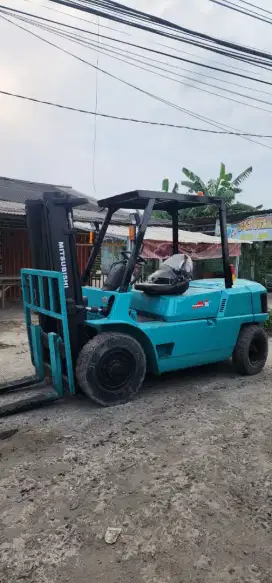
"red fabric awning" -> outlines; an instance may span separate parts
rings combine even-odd
[[[221,245],[217,244],[197,243],[199,244],[179,243],[179,252],[188,254],[193,260],[217,259],[222,257],[222,250]],[[172,242],[166,242],[150,240],[145,240],[143,250],[141,253],[145,258],[154,259],[165,259],[172,255]],[[241,255],[241,243],[229,243],[229,253],[230,257],[237,257]]]

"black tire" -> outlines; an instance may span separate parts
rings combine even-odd
[[[268,337],[264,329],[256,325],[250,325],[241,329],[233,355],[233,362],[235,370],[239,373],[245,375],[254,375],[260,373],[266,362],[268,354]]]
[[[78,384],[81,389],[86,395],[99,404],[105,406],[110,406],[128,402],[136,395],[144,380],[146,372],[146,357],[144,351],[139,343],[132,337],[121,333],[109,332],[99,334],[87,343],[80,352],[77,362],[76,369],[76,376]]]

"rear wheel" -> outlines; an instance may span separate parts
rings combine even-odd
[[[237,372],[244,375],[254,375],[260,373],[266,362],[268,354],[268,337],[264,329],[255,325],[251,325],[241,329],[233,355],[233,363]]]
[[[76,377],[80,388],[87,396],[101,405],[106,406],[111,406],[117,404],[124,403],[132,399],[142,385],[146,372],[146,359],[145,354],[141,346],[133,337],[119,333],[109,333],[101,333],[91,340],[84,346],[79,355],[76,367]]]

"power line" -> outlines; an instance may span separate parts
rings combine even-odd
[[[139,119],[131,117],[119,116],[88,110],[81,108],[77,108],[46,100],[41,100],[33,97],[6,91],[0,89],[0,94],[5,96],[12,97],[26,101],[49,106],[73,112],[110,119],[118,121],[123,121],[140,124],[153,126],[166,127],[210,134],[219,135],[226,135],[242,137],[253,137],[267,139],[272,139],[272,134],[266,135],[242,132],[209,130],[208,129],[176,124]]]
[[[272,24],[272,20],[270,17],[270,19],[261,15],[254,11],[248,10],[241,6],[240,7],[236,4],[233,4],[228,1],[220,0],[211,0],[209,1],[217,5],[231,10],[250,17],[263,22],[265,23]]]
[[[210,69],[217,72],[235,76],[244,79],[267,85],[272,85],[272,83],[264,79],[259,79],[256,77],[252,77],[243,73],[237,73],[233,71],[229,71],[221,67],[216,67],[190,59],[171,54],[164,51],[155,50],[145,46],[114,38],[101,34],[99,38],[113,41],[123,45],[125,45],[143,50],[150,53],[153,53],[179,61],[185,62],[194,65],[207,69]],[[84,33],[97,36],[97,33],[84,29],[79,28],[74,26],[27,13],[18,10],[3,8],[0,4],[0,13],[8,14],[14,18],[16,18],[16,14],[21,14],[21,18],[18,19],[36,25],[35,20],[33,23],[23,18],[23,14],[24,14],[38,20],[61,26]]]
[[[159,66],[143,62],[141,57],[140,59],[134,58],[136,53],[132,53],[129,51],[121,51],[121,57],[124,55],[126,58],[120,58],[120,52],[115,50],[112,45],[102,44],[95,44],[85,40],[83,37],[72,36],[56,31],[50,31],[58,35],[90,49],[95,51],[98,47],[101,53],[114,59],[133,66],[140,70],[146,71],[163,78],[206,93],[238,104],[269,113],[272,113],[272,110],[267,109],[217,93],[216,92],[181,81],[178,79],[183,79],[198,83],[215,89],[253,101],[272,106],[272,102],[235,91],[206,82],[197,79],[193,79],[187,76],[179,74]],[[179,78],[171,77],[168,75],[156,72],[158,70],[175,75]],[[128,53],[134,55],[132,58]],[[157,63],[161,63],[161,61],[154,61]],[[137,58],[141,56],[136,54]],[[150,65],[148,67],[142,65]],[[155,72],[152,68],[157,70]]]
[[[42,5],[43,4],[37,5],[37,3],[31,0],[24,0],[33,5],[37,8],[38,6],[43,9],[49,10],[63,15],[74,20],[76,20],[84,22],[95,26],[96,22],[77,16],[73,15],[72,17],[67,13],[56,8],[51,7]],[[104,28],[109,30],[123,34],[127,36],[132,36],[131,33],[126,32],[119,29],[100,24],[100,28]]]
[[[103,28],[107,29],[132,37],[132,34],[125,31],[121,29],[117,29],[104,25],[100,25],[100,28]],[[58,10],[58,9],[46,6],[40,5],[40,7],[63,15],[69,18],[70,16],[69,14],[63,11]],[[76,20],[86,22],[86,23],[95,25],[95,22],[77,16],[73,16],[73,20]],[[170,45],[162,45],[161,43],[153,42],[151,41],[150,45],[151,44],[162,46],[165,48],[172,49],[176,51],[177,52],[181,52],[177,49],[169,46]],[[194,54],[186,52],[187,51],[182,51],[182,52],[191,56],[195,56]],[[36,6],[38,6],[31,0],[24,0]],[[242,69],[229,65],[230,68],[232,68],[243,71],[242,70]],[[218,64],[222,64],[217,61],[214,61],[210,59],[206,59]],[[202,59],[205,57],[202,57],[198,55],[198,58]],[[246,4],[248,4],[247,1]],[[68,26],[70,25],[65,25]]]
[[[272,83],[264,79],[261,79],[240,73],[237,73],[233,71],[228,71],[227,69],[215,67],[204,63],[200,63],[196,61],[175,55],[162,51],[155,50],[138,44],[132,43],[118,39],[113,38],[106,35],[100,35],[100,39],[104,39],[109,40],[135,48],[166,57],[179,61],[199,66],[206,69],[210,69],[214,71],[234,76],[240,78],[259,83],[272,86]],[[96,33],[86,30],[78,28],[73,26],[37,16],[32,15],[28,13],[24,13],[28,16],[30,16],[36,19],[55,24],[68,28],[92,35],[96,35]],[[0,13],[5,14],[10,14],[15,19],[15,13],[21,13],[22,11],[11,9],[7,10],[4,6],[4,13],[3,8],[0,4]],[[23,17],[22,21],[26,21]],[[35,25],[35,22],[32,24]]]
[[[97,121],[98,99],[98,80],[99,64],[100,48],[99,43],[100,39],[99,34],[100,30],[99,25],[99,17],[97,17],[98,39],[97,59],[96,60],[96,76],[95,97],[95,108],[94,129],[93,151],[93,188],[95,195],[96,193],[95,168],[96,157],[96,153],[97,131]]]
[[[240,2],[241,3],[249,6],[255,8],[259,9],[262,12],[267,13],[271,15],[272,15],[272,12],[268,10],[256,5],[249,2],[245,0],[239,0]]]
[[[51,2],[67,6],[74,9],[101,16],[101,17],[157,34],[161,36],[169,36],[169,30],[178,33],[183,33],[187,38],[186,42],[192,42],[197,46],[201,46],[207,50],[214,50],[215,46],[237,52],[227,55],[236,58],[241,53],[262,59],[271,63],[272,59],[272,55],[268,53],[214,37],[184,27],[169,21],[129,7],[111,0],[90,0],[86,2],[83,0],[50,0]],[[184,43],[184,37],[177,36],[171,37]],[[160,27],[159,29],[146,25],[150,23]],[[198,44],[201,40],[202,44]],[[99,11],[97,7],[101,8]]]
[[[151,64],[150,66],[156,69],[156,71],[144,66],[142,64],[147,65],[141,61],[143,60],[126,55],[130,51],[122,51],[120,58],[120,52],[116,51],[113,46],[101,43],[95,44],[88,41],[83,37],[81,37],[68,33],[59,32],[59,30],[49,28],[45,25],[39,23],[38,27],[47,30],[62,37],[67,38],[75,43],[93,50],[99,49],[99,52],[116,60],[133,66],[140,70],[150,72],[155,75],[182,85],[229,101],[261,111],[272,114],[272,110],[268,109],[230,97],[218,93],[205,88],[196,86],[180,80],[183,79],[195,82],[230,94],[263,104],[272,106],[272,102],[248,95],[209,83],[199,80],[195,80],[187,76],[182,76],[169,70],[159,66]],[[178,76],[178,79],[158,72],[157,71],[158,70]],[[124,53],[127,58],[121,58]],[[131,54],[135,56],[135,53],[129,53]],[[154,61],[160,63],[160,61]],[[136,54],[136,56],[141,56]]]
[[[224,90],[228,92],[232,92],[230,90],[216,86],[216,85],[190,78],[170,70],[159,67],[155,67],[154,63],[161,65],[165,65],[177,71],[184,71],[191,74],[222,83],[226,83],[225,79],[220,79],[220,78],[190,70],[180,66],[173,65],[173,64],[146,56],[127,50],[123,49],[115,50],[115,47],[112,46],[105,43],[101,43],[104,49],[112,52],[116,54],[124,54],[128,58],[133,59],[129,55],[140,58],[140,62],[143,63],[143,58],[148,62],[143,64],[150,64],[150,66],[186,79],[193,80],[194,82],[203,83],[209,86]],[[227,86],[231,85],[237,87],[251,91],[263,94],[268,95],[272,98],[272,93],[259,89],[253,88],[236,83],[232,81],[227,81]],[[84,38],[76,35],[74,36],[66,36],[65,38],[74,39],[82,39],[82,46],[93,47],[97,46]],[[134,59],[138,61],[138,59]]]
[[[51,23],[60,25],[64,27],[93,35],[98,35],[94,32],[89,30],[79,28],[69,24],[53,20],[20,10],[0,5],[0,7],[6,11],[11,15],[19,14],[32,17],[32,18]],[[196,57],[200,59],[209,61],[216,64],[221,64],[220,62],[198,55],[182,50],[157,42],[151,41],[150,44],[164,47],[174,51],[180,54],[185,54],[191,56]],[[99,35],[103,38],[117,42],[120,42],[124,44],[131,44],[124,41],[118,39],[102,35]],[[104,26],[105,28],[109,28],[119,33],[132,37],[131,33],[124,32],[124,31]],[[51,10],[53,12],[58,12],[65,15],[69,17],[69,15],[65,13],[54,8],[45,6],[41,7]],[[86,22],[90,24],[94,24],[93,21],[89,21],[85,19],[79,17],[73,16],[73,19],[80,20]],[[235,66],[228,63],[229,68],[237,70],[242,72],[245,70]],[[145,50],[149,50],[145,47],[140,47],[139,45],[135,45]],[[201,67],[201,63],[194,63],[197,64]],[[104,27],[101,24],[100,28]],[[26,0],[29,2],[32,0]],[[170,58],[172,55],[169,55]]]
[[[237,49],[240,45],[233,46],[236,52],[230,53],[228,49],[227,51],[223,48],[216,48],[211,45],[203,44],[203,42],[199,42],[196,38],[200,33],[195,33],[192,31],[191,35],[192,39],[187,33],[187,37],[175,36],[170,32],[164,33],[161,30],[157,31],[150,28],[150,32],[156,32],[162,36],[197,46],[228,57],[244,61],[245,62],[253,64],[255,66],[261,67],[266,65],[271,64],[261,58],[261,53],[253,49],[245,47],[241,47],[244,52],[250,55],[246,56],[244,55]],[[20,13],[21,11],[17,11],[14,9],[8,9],[5,5],[2,9]],[[217,43],[225,45],[228,41],[220,41],[219,39],[214,39],[219,42]],[[101,13],[95,10],[91,12],[99,17]],[[266,53],[265,58],[266,56],[270,60],[272,59],[272,55]],[[130,22],[124,22],[124,24],[130,24]],[[108,16],[104,14],[104,17],[107,18]],[[113,20],[116,20],[115,15]],[[257,53],[257,56],[254,54]],[[169,21],[165,21],[166,23]],[[204,35],[206,37],[208,35]]]
[[[78,0],[74,2],[71,0],[50,0],[56,3],[94,14],[102,15],[103,17],[117,22],[152,32],[181,42],[185,42],[228,57],[250,63],[256,66],[260,66],[265,65],[265,61],[260,60],[261,56],[272,60],[272,53],[262,53],[254,48],[239,45],[190,30],[170,22],[143,12],[138,11],[111,0],[100,1],[98,0]],[[171,34],[170,30],[175,31],[182,31],[185,35],[183,37]],[[143,22],[155,24],[159,29],[143,26]],[[251,54],[251,57],[246,58],[241,51],[247,54]],[[98,7],[108,10],[103,12],[97,10]],[[232,52],[224,50],[227,46],[231,48]],[[257,58],[252,58],[253,54]],[[94,4],[93,9],[91,4]],[[221,47],[219,51],[218,46]]]
[[[159,102],[169,106],[188,115],[206,123],[209,125],[222,129],[227,128],[238,132],[237,128],[220,123],[181,107],[175,104],[124,80],[113,74],[103,69],[99,68],[99,71],[102,72],[110,78],[114,79],[129,87],[134,89],[142,94],[146,95]],[[13,22],[2,15],[3,19],[38,39],[68,55],[89,66],[96,70],[96,66],[88,61],[48,40],[18,24]],[[271,147],[248,137],[240,136],[244,139],[262,146],[266,148],[272,149]]]

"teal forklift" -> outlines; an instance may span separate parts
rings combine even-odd
[[[235,370],[241,375],[254,375],[260,373],[266,363],[268,352],[268,338],[263,326],[268,314],[266,289],[258,283],[240,279],[234,280],[229,258],[225,206],[222,200],[212,197],[138,190],[98,201],[99,207],[106,212],[83,274],[79,273],[76,250],[76,240],[73,222],[73,208],[88,201],[57,192],[44,193],[42,200],[32,200],[25,202],[32,263],[32,268],[21,271],[23,303],[31,357],[36,376],[0,387],[0,394],[5,396],[0,411],[1,417],[44,405],[80,392],[101,406],[111,406],[128,402],[136,395],[143,383],[147,372],[155,375],[232,359]],[[224,271],[224,279],[193,280],[190,258],[179,252],[179,210],[203,205],[214,205],[217,209],[221,230],[222,255]],[[119,209],[135,210],[136,233],[131,252],[123,252],[121,260],[113,264],[102,289],[88,285],[96,261],[112,218]],[[167,211],[172,220],[172,256],[162,263],[160,268],[144,282],[137,281],[142,267],[147,261],[141,254],[147,227],[155,210]],[[23,391],[24,397],[18,399],[18,394]],[[12,397],[7,403],[7,395]]]

